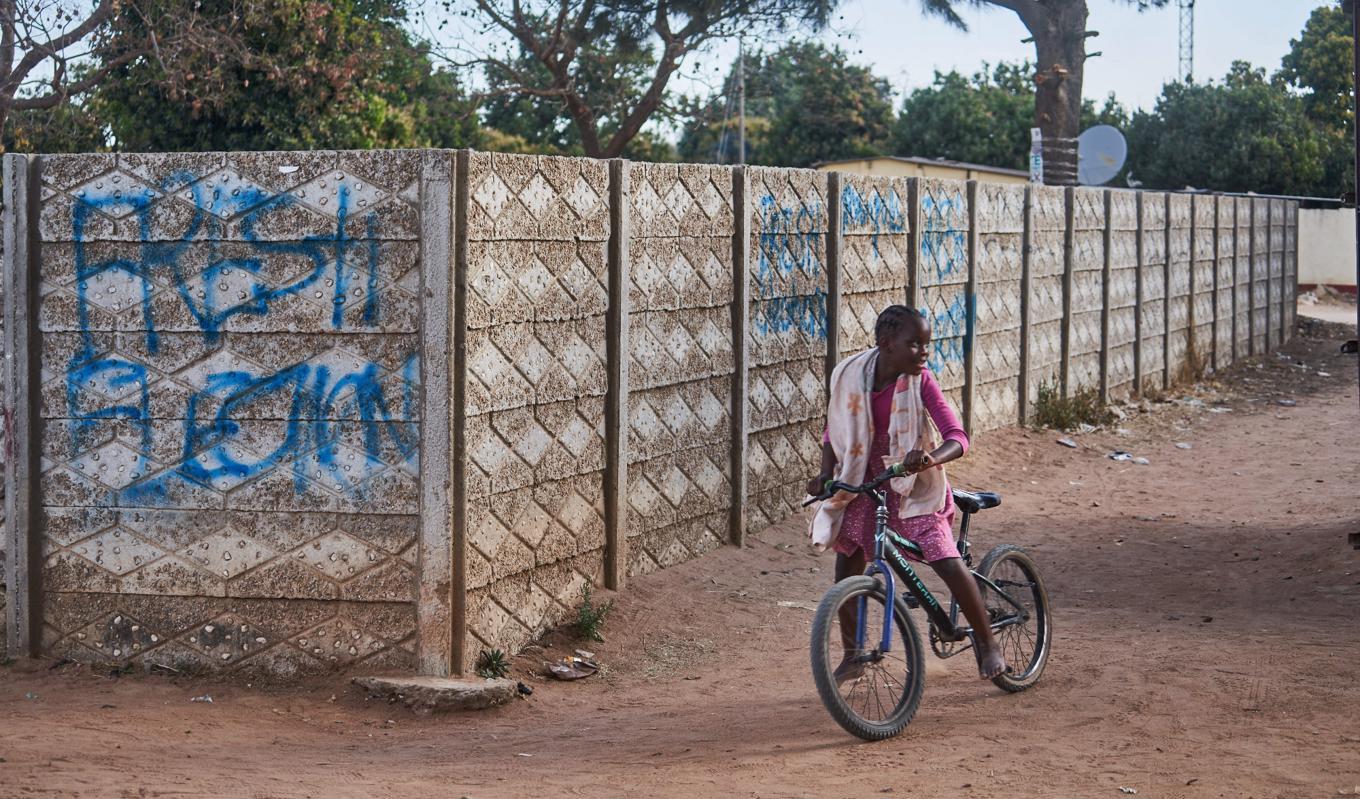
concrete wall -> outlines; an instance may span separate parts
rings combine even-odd
[[[820,173],[433,151],[427,152],[5,157],[4,294],[6,461],[6,634],[11,649],[118,664],[295,675],[338,669],[468,672],[484,649],[513,651],[571,615],[587,583],[622,588],[631,578],[693,558],[797,512],[805,480],[817,470],[828,372],[839,359],[872,344],[876,313],[895,301],[917,304],[935,323],[931,368],[974,433],[1024,420],[1041,386],[1121,397],[1177,379],[1191,346],[1209,366],[1275,347],[1288,333],[1296,207],[1287,202]]]
[[[1356,283],[1355,209],[1304,209],[1298,211],[1298,283],[1305,286],[1319,284],[1354,287]]]
[[[419,471],[420,153],[44,156],[27,177],[42,199],[29,221],[36,240],[33,306],[42,367],[31,386],[40,456],[36,534],[26,544],[41,553],[41,573],[29,576],[38,613],[31,633],[51,655],[177,668],[249,668],[289,674],[352,666],[412,667]]]

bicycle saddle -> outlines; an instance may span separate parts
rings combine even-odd
[[[971,514],[986,509],[998,506],[1001,502],[1001,497],[993,492],[971,492],[953,489],[952,494],[954,503],[966,513]]]

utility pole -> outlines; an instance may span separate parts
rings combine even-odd
[[[1180,17],[1179,36],[1179,76],[1182,81],[1188,83],[1193,80],[1194,40],[1194,10],[1195,0],[1179,0]]]
[[[1354,174],[1355,182],[1352,196],[1356,221],[1356,265],[1357,285],[1360,285],[1360,125],[1353,125],[1355,138],[1354,143]],[[1360,109],[1360,0],[1350,0],[1349,5],[1352,23],[1354,80],[1353,87],[1354,109]],[[1360,304],[1357,304],[1357,337],[1360,338]]]
[[[739,156],[738,163],[744,165],[746,161],[746,136],[745,103],[744,56],[744,37],[739,37],[738,78],[739,130]]]

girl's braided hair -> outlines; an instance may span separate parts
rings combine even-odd
[[[874,329],[875,339],[879,340],[900,333],[909,323],[926,319],[924,312],[905,305],[895,304],[887,307],[878,315]]]

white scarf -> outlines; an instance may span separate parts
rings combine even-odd
[[[921,397],[921,376],[899,375],[895,385],[888,431],[890,452],[883,464],[870,465],[868,455],[874,439],[872,404],[872,388],[879,351],[875,347],[849,358],[837,365],[832,374],[827,419],[829,439],[838,461],[837,481],[851,485],[859,485],[896,463],[901,463],[912,448],[929,453],[935,448],[932,423]],[[946,478],[943,466],[936,466],[916,474],[893,478],[890,482],[891,489],[899,495],[899,518],[906,518],[938,512],[946,505]],[[838,535],[845,509],[857,495],[842,491],[819,504],[812,519],[809,532],[813,548],[824,551]]]

